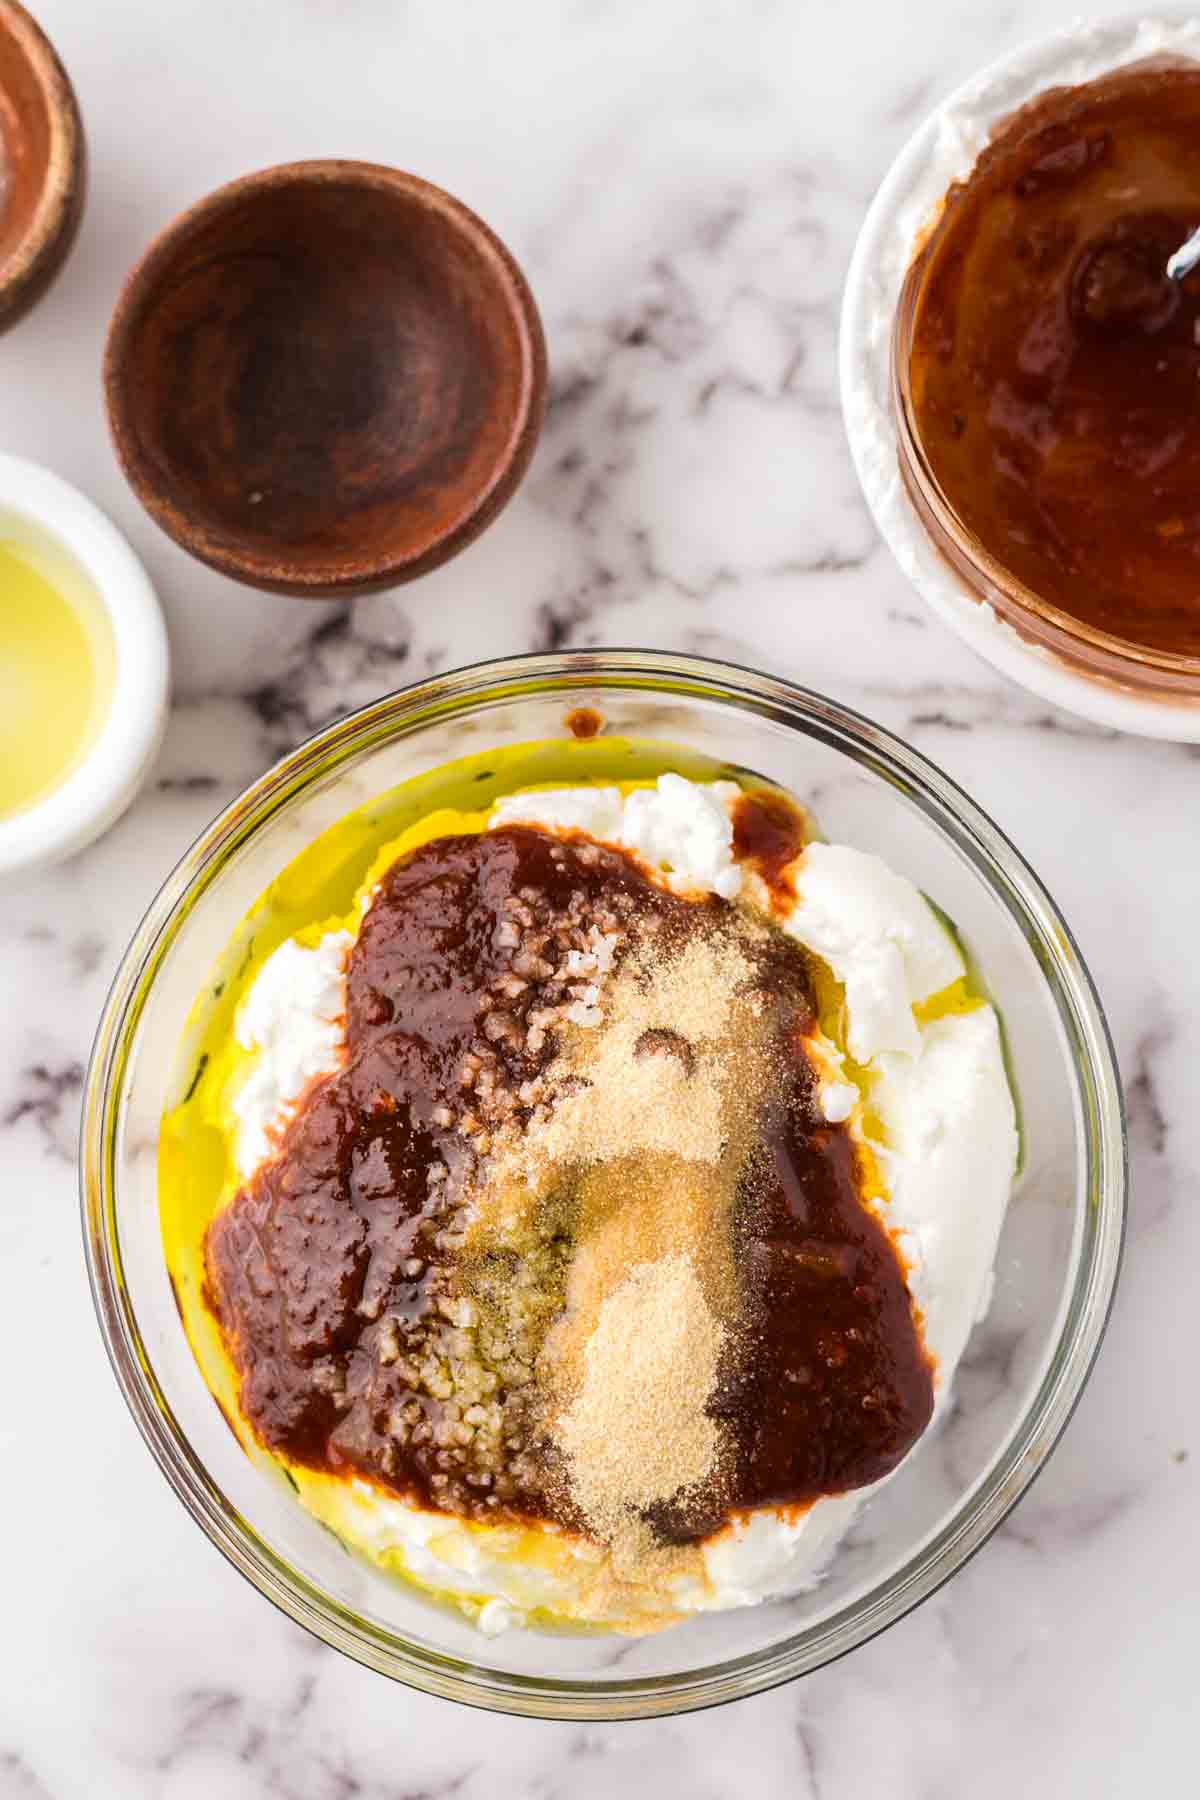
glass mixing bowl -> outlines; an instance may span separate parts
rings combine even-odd
[[[517,658],[456,671],[388,696],[321,732],[253,784],[192,846],[152,903],[120,967],[99,1028],[87,1082],[81,1160],[85,1234],[94,1297],[108,1353],[129,1407],[171,1486],[208,1537],[261,1592],[329,1644],[385,1674],[441,1696],[513,1713],[578,1720],[652,1716],[732,1700],[805,1673],[860,1644],[923,1600],[986,1540],[1039,1470],[1073,1409],[1100,1343],[1117,1273],[1125,1203],[1126,1163],[1120,1085],[1103,1016],[1073,939],[1044,889],[996,827],[938,770],[893,736],[828,700],[761,673],[665,653],[605,651]],[[958,925],[1002,1010],[1021,1107],[1025,1156],[996,1259],[994,1299],[958,1370],[952,1406],[860,1516],[818,1587],[793,1598],[698,1619],[647,1639],[518,1630],[494,1639],[351,1555],[241,1451],[204,1384],[174,1306],[159,1239],[155,1145],[188,1013],[205,976],[252,902],[305,845],[337,818],[396,784],[473,751],[566,735],[568,712],[586,704],[601,713],[611,733],[687,746],[784,784],[811,807],[827,837],[875,851],[921,886]]]

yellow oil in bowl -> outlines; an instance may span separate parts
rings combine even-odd
[[[81,763],[98,736],[111,705],[115,676],[115,650],[108,616],[87,575],[65,552],[48,543],[35,543],[7,535],[0,524],[0,820],[27,810],[58,788]]]

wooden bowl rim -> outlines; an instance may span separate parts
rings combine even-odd
[[[24,58],[44,97],[50,126],[50,143],[38,201],[25,234],[0,263],[0,323],[8,323],[7,315],[44,274],[57,256],[64,256],[78,221],[83,178],[84,140],[81,114],[71,81],[50,39],[19,0],[0,0],[0,28]]]
[[[545,406],[546,350],[539,312],[526,278],[512,254],[481,217],[450,193],[425,179],[389,165],[351,159],[329,158],[288,162],[236,177],[186,208],[157,233],[124,279],[111,320],[103,360],[103,381],[110,430],[121,467],[143,506],[168,536],[199,560],[240,582],[297,597],[321,598],[392,587],[440,566],[486,527],[511,497],[527,469],[540,429]],[[331,186],[346,184],[416,201],[473,244],[515,329],[519,346],[519,375],[513,421],[489,478],[462,513],[430,544],[375,557],[350,553],[302,569],[286,558],[247,548],[231,549],[226,540],[184,515],[151,476],[135,443],[125,385],[129,344],[133,331],[155,304],[160,281],[202,228],[234,209],[246,198],[300,185]]]

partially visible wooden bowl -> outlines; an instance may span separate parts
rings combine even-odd
[[[281,166],[234,181],[185,213],[154,242],[128,278],[113,317],[104,364],[110,427],[126,476],[156,522],[190,553],[237,580],[274,592],[317,598],[389,587],[437,567],[476,537],[511,497],[528,465],[544,412],[546,378],[543,334],[533,297],[512,256],[479,218],[442,190],[399,170],[356,162],[318,161]]]
[[[38,300],[62,265],[75,238],[82,213],[86,181],[86,156],[83,126],[73,88],[51,44],[26,10],[14,0],[0,0],[0,331],[8,328]]]

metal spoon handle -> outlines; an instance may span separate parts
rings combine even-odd
[[[1174,252],[1167,262],[1165,271],[1168,278],[1175,281],[1183,281],[1200,263],[1200,229],[1197,229],[1179,249]]]

